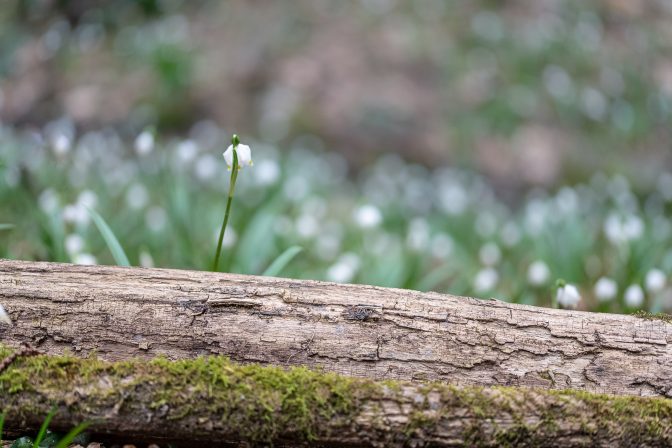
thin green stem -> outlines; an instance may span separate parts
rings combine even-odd
[[[236,152],[237,144],[235,147],[234,145],[232,170],[230,180],[229,191],[223,222],[220,231],[215,257],[213,262],[212,271],[216,272],[218,271],[219,263],[225,230],[227,226],[230,214],[231,206],[234,194],[238,171],[239,170],[238,163],[237,150]]]

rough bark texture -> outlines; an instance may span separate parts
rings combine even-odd
[[[604,447],[662,447],[672,445],[672,400],[661,398],[619,397],[572,391],[563,392],[516,388],[459,387],[441,383],[377,382],[296,368],[288,370],[252,365],[240,366],[220,357],[177,361],[158,360],[109,363],[93,359],[39,356],[19,359],[0,375],[0,396],[7,415],[7,428],[37,428],[48,411],[56,404],[58,411],[50,427],[65,430],[82,421],[95,421],[92,430],[99,434],[112,433],[127,440],[188,441],[191,446],[220,446],[226,443],[268,444],[294,446],[451,447],[455,446]],[[0,348],[0,354],[6,355],[9,351]]]
[[[101,358],[112,360],[163,355],[173,360],[211,354],[226,355],[237,361],[281,365],[308,365],[347,375],[377,379],[439,380],[457,384],[524,386],[646,396],[672,396],[672,325],[662,320],[650,320],[629,316],[556,310],[445,295],[384,288],[190,271],[0,261],[0,300],[16,323],[12,328],[0,324],[0,341],[15,347],[27,341],[52,354],[70,351],[81,357],[96,352]]]

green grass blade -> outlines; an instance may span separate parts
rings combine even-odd
[[[4,425],[4,423],[6,415],[6,411],[3,411],[0,415],[0,444],[2,441],[2,437]]]
[[[90,422],[83,422],[78,425],[65,435],[58,443],[54,448],[67,448],[71,443],[78,435],[86,430],[91,424]]]
[[[131,266],[127,256],[118,240],[109,226],[102,217],[94,210],[87,207],[87,211],[88,211],[106,243],[117,265],[122,266]]]
[[[39,448],[40,444],[44,438],[50,422],[56,413],[56,408],[52,408],[52,409],[49,413],[45,419],[33,444],[33,448]]]
[[[14,228],[15,227],[14,224],[2,223],[0,223],[0,231],[5,230],[9,230]]]
[[[262,276],[269,276],[273,277],[278,275],[299,253],[303,251],[303,248],[299,246],[292,246],[284,251],[281,255],[279,255],[263,273]]]

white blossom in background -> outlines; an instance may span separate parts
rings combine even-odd
[[[153,258],[149,252],[145,250],[142,250],[139,255],[139,262],[141,267],[148,268],[153,268],[154,266],[154,262]]]
[[[661,291],[665,288],[667,281],[666,276],[664,272],[658,269],[651,269],[646,275],[645,280],[645,284],[646,290],[650,293],[657,293]]]
[[[274,185],[280,178],[281,172],[279,164],[276,160],[270,159],[262,159],[255,167],[254,173],[255,173],[254,179],[255,179],[257,185],[264,186]]]
[[[636,308],[641,306],[644,301],[644,292],[640,285],[634,284],[625,289],[624,298],[625,302],[628,307]]]
[[[126,193],[125,198],[127,205],[132,209],[137,210],[141,209],[145,207],[149,201],[149,193],[147,189],[143,184],[139,183],[133,183],[128,189]]]
[[[155,232],[159,232],[164,229],[167,223],[167,215],[165,210],[161,207],[157,206],[153,206],[147,210],[145,216],[145,220],[147,227],[151,230]]]
[[[216,157],[211,154],[206,153],[199,157],[196,161],[194,169],[197,178],[202,181],[206,181],[211,179],[217,174],[218,170],[217,164],[218,165]]]
[[[638,239],[643,235],[644,229],[644,224],[641,218],[636,215],[630,215],[625,217],[621,217],[613,213],[606,218],[604,225],[604,233],[611,243],[615,244],[619,244]]]
[[[606,277],[601,277],[595,284],[594,288],[594,292],[595,296],[600,302],[604,302],[612,300],[615,298],[618,292],[618,287],[617,283],[613,279]]]
[[[236,148],[238,159],[238,166],[240,170],[247,165],[252,166],[253,164],[251,152],[251,148],[247,145],[242,144],[238,144]],[[223,154],[227,167],[230,170],[233,164],[233,145],[230,145],[227,149]]]
[[[453,238],[449,235],[444,233],[440,233],[431,238],[431,245],[430,249],[433,257],[437,259],[445,259],[449,257],[452,253],[454,248],[454,242]]]
[[[69,152],[71,148],[72,144],[71,140],[66,134],[62,133],[58,133],[53,135],[51,139],[51,145],[52,149],[57,156],[63,156]]]
[[[0,322],[2,322],[6,324],[11,326],[12,322],[8,314],[2,305],[0,303]]]
[[[509,222],[505,224],[500,233],[502,242],[504,245],[510,248],[513,247],[519,243],[522,237],[520,230],[517,224],[513,222]]]
[[[96,265],[97,261],[96,257],[91,254],[87,253],[80,253],[73,256],[72,260],[74,264],[83,265]]]
[[[581,296],[578,290],[573,284],[567,284],[559,287],[556,294],[556,298],[559,305],[565,308],[572,308],[576,307],[581,300]]]
[[[71,257],[83,251],[85,245],[85,241],[80,235],[76,234],[70,234],[66,236],[64,242],[64,246],[66,251]]]
[[[475,291],[481,293],[491,291],[494,289],[499,281],[499,274],[495,269],[491,268],[484,268],[477,273],[474,279],[473,287]]]
[[[546,263],[538,259],[529,265],[527,273],[527,278],[530,285],[535,286],[541,286],[545,285],[549,281],[551,273],[549,268]]]
[[[198,145],[192,140],[184,140],[178,144],[176,151],[177,157],[181,164],[185,164],[190,162],[194,160],[198,152]]]
[[[360,261],[357,255],[350,253],[346,253],[339,258],[335,264],[328,268],[326,275],[329,280],[338,283],[346,283],[352,280],[358,271],[360,265]]]
[[[134,145],[135,150],[138,155],[143,156],[151,153],[154,148],[155,142],[154,134],[150,130],[145,130],[137,136],[135,140]]]
[[[63,219],[66,223],[74,224],[83,227],[87,226],[90,220],[90,216],[87,210],[82,204],[77,203],[75,204],[70,204],[66,205],[63,209],[62,215]]]
[[[296,231],[299,236],[305,239],[309,239],[317,235],[320,227],[318,221],[314,215],[305,213],[299,216],[296,221],[295,226]]]
[[[95,192],[88,190],[83,190],[79,195],[77,200],[77,204],[89,208],[95,208],[98,202],[98,198]]]
[[[56,192],[50,188],[46,188],[40,195],[38,199],[38,203],[41,210],[46,213],[50,214],[57,210],[59,206],[59,198]]]
[[[353,215],[354,219],[358,226],[362,228],[372,228],[377,227],[381,223],[383,218],[381,213],[379,209],[373,205],[367,204],[361,206],[354,211]]]
[[[501,251],[499,247],[495,242],[489,242],[483,245],[479,251],[479,258],[482,264],[490,267],[498,264],[501,259]]]
[[[421,218],[414,218],[409,225],[406,242],[410,250],[421,251],[425,249],[429,243],[430,233],[429,225],[425,219]]]

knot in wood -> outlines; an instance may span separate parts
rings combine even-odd
[[[372,306],[356,305],[354,306],[350,306],[345,309],[343,313],[343,317],[347,320],[368,321],[378,320],[380,317],[380,311]]]

